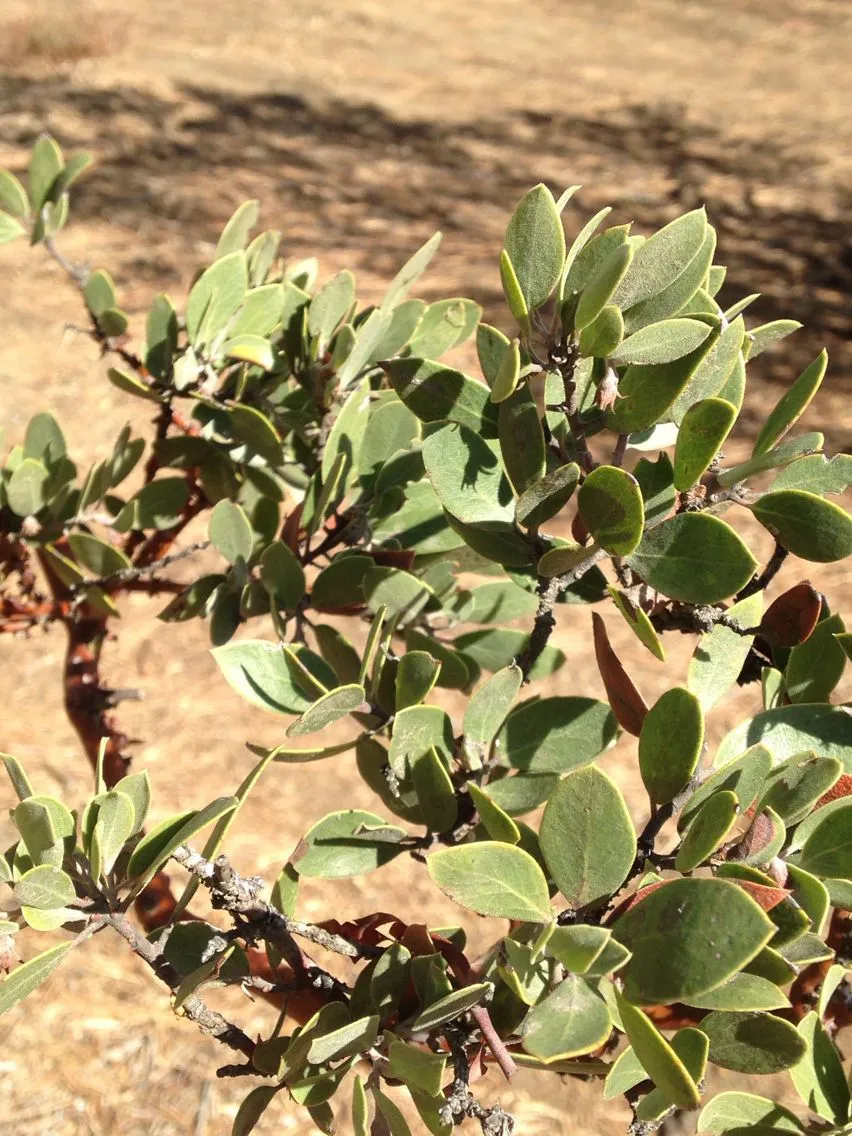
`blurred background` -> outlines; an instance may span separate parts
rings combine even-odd
[[[0,165],[21,172],[35,134],[48,128],[67,151],[91,149],[99,165],[77,189],[63,249],[70,259],[109,269],[137,326],[157,290],[181,298],[236,204],[259,197],[264,225],[282,229],[287,257],[319,256],[322,280],[344,266],[355,269],[364,300],[376,299],[403,259],[438,227],[446,237],[421,291],[425,298],[467,294],[484,305],[487,319],[507,329],[496,264],[503,230],[515,201],[534,182],[584,185],[565,213],[569,236],[603,204],[643,232],[705,202],[728,270],[723,302],[759,291],[755,321],[792,315],[806,327],[753,363],[743,426],[754,433],[784,388],[824,344],[830,351],[829,377],[802,425],[825,430],[831,451],[850,447],[852,222],[850,218],[852,5],[846,0],[620,0],[421,0],[411,5],[375,0],[255,0],[247,5],[208,0],[7,0],[0,11]],[[227,1135],[244,1087],[215,1079],[216,1047],[171,1016],[159,986],[116,946],[95,939],[74,955],[46,990],[0,1021],[0,1130],[12,1136],[83,1134]],[[203,625],[158,625],[145,598],[124,610],[121,639],[106,648],[105,673],[114,686],[139,687],[146,701],[122,707],[121,724],[137,739],[136,766],[150,768],[157,790],[154,819],[214,796],[240,780],[252,761],[243,742],[279,742],[282,727],[226,690],[209,655]],[[14,443],[37,408],[56,412],[81,463],[92,460],[128,419],[144,430],[145,414],[104,382],[97,350],[67,325],[80,317],[72,287],[40,253],[15,244],[2,250],[3,301],[0,322],[0,417]],[[24,759],[41,790],[76,800],[88,789],[89,772],[63,717],[59,677],[64,643],[59,634],[0,644],[0,747]],[[238,867],[273,878],[304,829],[330,808],[375,804],[345,756],[334,765],[274,769],[262,795],[245,809],[229,848]],[[525,1072],[508,1088],[491,1075],[484,1093],[516,1114],[518,1135],[624,1133],[629,1114],[621,1103],[601,1104],[596,1086]],[[447,919],[417,864],[396,862],[373,877],[304,888],[304,917],[353,916],[394,904],[401,917]],[[610,631],[649,701],[682,677],[692,643],[674,643],[667,666],[647,661],[615,625]],[[606,761],[641,818],[634,752],[625,740]],[[571,608],[554,641],[577,658],[589,615]],[[709,725],[712,742],[755,702],[748,689],[720,709]],[[828,565],[811,575],[835,606],[852,590],[841,569]],[[257,1133],[309,1131],[298,1109],[276,1109]],[[267,1008],[244,1000],[230,1006],[250,1032],[270,1022]],[[571,693],[603,694],[595,673],[569,666]],[[759,1091],[786,1096],[786,1083],[763,1078]],[[484,943],[493,930],[467,922]]]

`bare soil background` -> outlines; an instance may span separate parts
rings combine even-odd
[[[182,295],[236,203],[258,196],[266,224],[283,230],[288,257],[319,255],[324,278],[345,265],[356,269],[363,297],[372,300],[408,253],[439,227],[445,244],[422,289],[425,296],[472,295],[505,328],[496,263],[503,228],[516,198],[537,180],[587,186],[565,213],[570,232],[605,203],[615,205],[614,218],[647,230],[704,201],[719,232],[719,259],[730,267],[724,298],[761,291],[754,317],[795,316],[807,325],[779,349],[756,360],[743,425],[753,432],[782,390],[825,343],[831,356],[829,377],[806,422],[825,431],[832,451],[849,447],[851,230],[849,208],[852,4],[845,0],[597,0],[485,0],[476,6],[441,0],[392,5],[373,0],[256,1],[246,8],[219,0],[7,1],[0,16],[0,164],[21,171],[34,135],[49,128],[67,149],[91,148],[99,167],[79,188],[63,247],[70,258],[110,269],[138,326],[155,291]],[[217,1047],[171,1016],[159,986],[116,944],[96,939],[74,954],[47,988],[0,1022],[0,1128],[11,1136],[227,1134],[244,1086],[214,1080]],[[279,722],[242,704],[217,676],[202,625],[159,625],[149,600],[126,603],[120,639],[106,648],[106,677],[117,686],[141,688],[146,701],[121,707],[121,722],[136,739],[136,768],[149,767],[156,787],[155,817],[207,800],[239,782],[252,760],[242,743],[280,741]],[[127,419],[144,430],[146,413],[105,383],[96,349],[65,325],[79,316],[72,288],[38,252],[16,245],[2,249],[3,310],[0,319],[0,418],[14,443],[37,408],[56,411],[82,464],[96,456]],[[62,635],[0,642],[0,747],[23,758],[40,787],[77,802],[89,788],[89,774],[61,708]],[[229,846],[237,866],[273,878],[304,829],[330,808],[375,805],[345,756],[333,764],[275,769],[243,813]],[[508,1088],[493,1073],[480,1090],[516,1113],[520,1134],[624,1132],[628,1115],[621,1103],[600,1104],[598,1087],[525,1072]],[[350,883],[304,887],[304,917],[353,916],[390,906],[406,919],[448,919],[421,867],[407,860]],[[649,701],[683,676],[692,642],[673,642],[666,666],[656,663],[611,619],[611,631]],[[569,610],[554,639],[569,655],[570,690],[601,696],[600,682],[585,658],[588,611]],[[634,748],[626,738],[606,760],[641,818]],[[753,688],[738,693],[708,723],[713,743],[756,698]],[[837,606],[852,590],[840,567],[816,568],[810,575]],[[257,1130],[261,1133],[311,1131],[297,1109],[276,1108]],[[232,995],[227,1007],[250,1030],[269,1026],[270,1010]],[[785,1081],[763,1079],[758,1091],[790,1095]],[[483,943],[494,929],[458,913]],[[766,556],[772,542],[758,532],[754,547]],[[798,577],[785,570],[775,591]]]

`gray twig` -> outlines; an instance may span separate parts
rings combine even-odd
[[[214,907],[247,920],[255,937],[272,943],[291,964],[297,973],[304,969],[301,953],[293,941],[293,936],[301,937],[323,948],[350,958],[376,957],[380,952],[377,948],[353,943],[341,936],[318,926],[288,917],[258,896],[264,882],[256,877],[244,878],[237,873],[226,856],[220,856],[213,862],[186,846],[180,846],[173,854],[172,858],[198,879],[209,890]]]

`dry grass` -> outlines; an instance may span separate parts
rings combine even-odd
[[[45,66],[55,67],[111,54],[116,45],[115,25],[104,11],[80,6],[77,2],[67,3],[60,1],[49,3],[31,3],[27,5],[28,10],[7,16],[0,24],[0,67],[17,72]]]

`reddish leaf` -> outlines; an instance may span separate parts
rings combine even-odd
[[[772,645],[778,647],[794,647],[808,639],[818,621],[822,606],[822,597],[806,580],[796,585],[778,597],[766,611],[760,625],[760,634]]]
[[[731,859],[745,859],[755,856],[771,845],[776,836],[776,824],[772,817],[765,812],[760,812],[755,818],[741,841],[731,853]]]
[[[818,800],[813,809],[817,809],[830,802],[852,795],[852,774],[843,773],[832,787]]]
[[[596,613],[592,613],[595,654],[599,671],[605,687],[608,700],[618,723],[629,733],[638,736],[649,708],[625,670],[610,643],[603,619]]]
[[[585,546],[589,539],[589,532],[582,517],[577,513],[574,517],[571,527],[572,538],[579,544]]]
[[[374,549],[369,554],[376,565],[386,567],[408,570],[412,567],[415,559],[415,551],[406,549],[392,549]]]
[[[287,516],[283,525],[281,535],[281,539],[290,549],[294,554],[298,555],[299,550],[298,543],[298,538],[301,526],[301,520],[303,509],[303,503],[300,502]]]
[[[770,911],[791,894],[790,890],[779,888],[774,888],[747,880],[730,877],[729,881],[740,887],[766,912]]]

